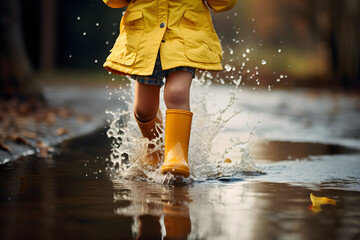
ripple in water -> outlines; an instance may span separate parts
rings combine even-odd
[[[244,142],[237,140],[232,140],[232,145],[224,150],[220,153],[213,153],[211,150],[215,142],[215,138],[224,130],[228,121],[233,118],[242,116],[240,112],[231,112],[230,107],[237,102],[235,95],[240,91],[238,87],[241,80],[234,79],[235,83],[234,89],[230,91],[226,106],[212,113],[208,111],[207,103],[209,98],[209,88],[212,84],[210,75],[205,73],[199,78],[194,78],[191,91],[191,109],[194,113],[189,148],[189,161],[191,176],[187,179],[182,179],[182,182],[189,183],[193,182],[226,177],[228,178],[241,176],[245,172],[259,172],[254,163],[248,151],[248,144],[254,130],[249,135],[249,139]],[[175,179],[171,174],[164,175],[160,173],[160,166],[155,170],[148,167],[142,163],[142,159],[146,156],[147,144],[151,143],[156,146],[153,150],[163,149],[163,141],[156,139],[150,141],[142,136],[134,117],[133,112],[133,95],[135,82],[130,79],[130,88],[126,91],[119,91],[118,94],[128,95],[125,101],[127,105],[127,110],[107,111],[112,117],[112,121],[106,135],[113,140],[110,158],[111,163],[108,169],[112,178],[117,179],[123,179],[142,180],[165,184],[173,183]],[[226,156],[233,151],[241,151],[241,158],[228,160],[226,162]],[[166,109],[162,99],[160,107],[165,119],[165,113]],[[164,133],[158,137],[163,139]]]

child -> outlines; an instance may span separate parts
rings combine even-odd
[[[157,138],[160,132],[155,129],[157,125],[162,123],[159,107],[159,89],[164,85],[163,78],[166,78],[164,93],[165,104],[167,108],[166,115],[164,163],[161,168],[162,173],[171,173],[175,175],[189,176],[188,153],[188,146],[193,112],[190,112],[189,93],[192,80],[195,75],[195,69],[214,70],[221,70],[222,51],[220,42],[213,27],[209,7],[215,12],[225,11],[232,8],[238,0],[177,0],[103,0],[109,7],[118,8],[128,6],[120,24],[120,34],[104,65],[105,69],[113,73],[121,75],[129,75],[136,80],[134,106],[134,113],[142,134],[150,140]],[[150,153],[154,145],[149,145],[149,152],[146,163],[156,167],[163,154],[159,152]]]

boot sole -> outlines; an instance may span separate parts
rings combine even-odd
[[[180,175],[186,177],[188,177],[190,173],[188,172],[190,171],[181,170],[183,169],[178,169],[171,167],[163,167],[165,168],[161,168],[161,173],[166,174],[166,173],[170,173],[174,175],[175,176]]]

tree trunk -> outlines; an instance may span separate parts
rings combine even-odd
[[[360,37],[358,28],[360,4],[358,0],[345,0],[341,1],[335,0],[330,0],[330,14],[329,12],[331,28],[329,35],[329,43],[331,47],[333,69],[335,77],[339,78],[342,82],[343,87],[350,88],[355,86],[360,87],[360,74],[359,70],[360,58],[360,51],[359,47]]]
[[[33,70],[26,52],[25,48],[23,32],[22,33],[21,18],[19,0],[0,0],[0,42],[1,46],[0,55],[0,72],[1,98],[10,98],[17,97],[24,100],[31,99],[39,100],[42,99],[42,93],[39,84],[34,75]]]
[[[55,8],[56,0],[42,0],[42,18],[41,25],[42,23],[41,30],[41,52],[40,67],[42,71],[46,71],[53,70],[54,66],[55,52]]]

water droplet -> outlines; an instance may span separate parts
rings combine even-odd
[[[109,41],[106,41],[105,44],[108,45],[109,43]]]
[[[284,75],[280,75],[281,80],[283,77],[284,79]]]
[[[262,60],[261,63],[262,65],[266,65],[267,64],[266,60]]]
[[[96,24],[97,28],[99,25],[98,21]]]
[[[275,81],[280,82],[280,79],[279,78]]]
[[[236,12],[234,12],[234,16],[237,16],[239,14]]]
[[[245,58],[246,56],[245,52],[243,55],[242,53],[242,57]]]
[[[250,53],[250,49],[246,49],[246,53]]]
[[[234,53],[232,49],[231,48],[229,49],[230,53],[229,51],[230,55],[232,55]]]
[[[72,58],[72,55],[70,53],[69,58]]]
[[[255,22],[255,18],[252,18],[252,22]]]
[[[280,49],[278,49],[278,53],[281,53],[283,51]]]
[[[84,37],[87,33],[85,32],[83,32]]]
[[[271,91],[271,85],[268,85],[268,91]]]
[[[77,20],[80,20],[81,19],[79,15],[77,18]]]
[[[93,61],[96,63],[98,63],[98,60]]]
[[[224,67],[227,72],[229,72],[230,71],[232,67],[228,64],[227,63]]]

